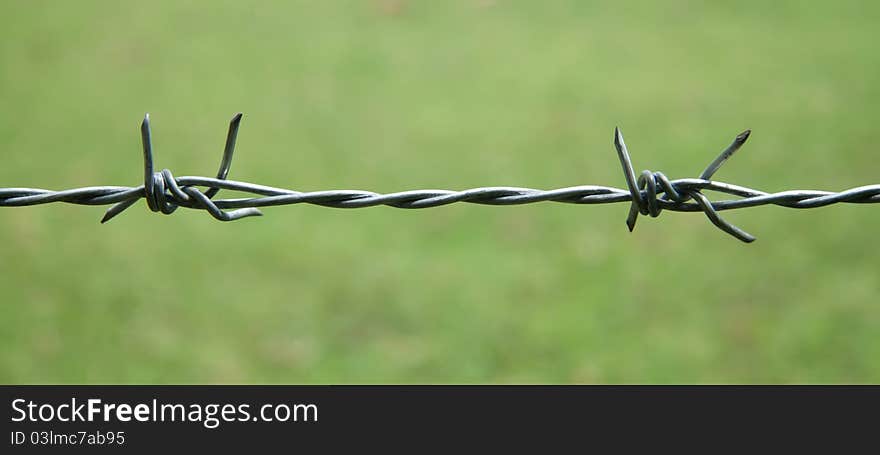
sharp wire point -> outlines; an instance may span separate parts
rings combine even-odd
[[[639,214],[645,206],[634,170],[632,165],[631,158],[627,149],[625,143],[622,133],[619,127],[615,127],[614,136],[614,143],[625,178],[631,199],[631,208],[627,220],[627,225],[630,231],[633,231]]]
[[[726,148],[709,164],[701,174],[699,178],[704,180],[708,180],[719,170],[721,166],[741,148],[751,134],[751,130],[745,130],[745,131],[736,136],[731,144]]]
[[[230,122],[223,154],[218,172],[216,178],[222,180],[226,179],[230,170],[237,138],[238,132],[243,114],[238,112],[233,117]],[[219,188],[210,188],[204,194],[209,198],[213,198],[219,192]]]

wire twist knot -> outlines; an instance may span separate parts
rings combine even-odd
[[[222,221],[230,221],[250,216],[259,216],[263,214],[257,208],[246,208],[227,212],[220,209],[212,200],[220,189],[215,187],[210,188],[204,193],[194,186],[180,185],[169,169],[164,169],[160,172],[153,172],[153,160],[151,130],[149,114],[146,114],[141,126],[141,133],[143,146],[145,175],[144,180],[143,195],[150,210],[154,212],[160,212],[167,215],[172,213],[179,207],[184,207],[202,209],[208,212],[215,218]],[[231,120],[224,153],[217,176],[218,180],[225,180],[230,169],[236,138],[242,115],[238,113]],[[107,222],[137,201],[136,198],[120,202],[108,209],[101,222]]]
[[[626,224],[631,232],[634,228],[639,214],[657,217],[661,213],[663,203],[683,204],[692,198],[713,224],[729,234],[748,244],[756,238],[721,218],[715,209],[711,201],[696,188],[680,189],[661,172],[654,172],[644,169],[637,179],[620,128],[615,128],[614,143],[625,177],[632,201]],[[707,182],[722,165],[743,145],[750,135],[750,129],[738,134],[734,140],[701,174],[699,179]],[[663,196],[658,200],[658,194]]]

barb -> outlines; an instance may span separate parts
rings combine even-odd
[[[838,203],[880,203],[880,184],[868,185],[837,192],[810,190],[794,190],[772,193],[711,180],[712,176],[749,139],[750,129],[741,133],[705,169],[698,178],[670,180],[661,172],[643,171],[637,178],[620,129],[615,127],[613,142],[625,177],[627,189],[603,186],[586,185],[547,190],[515,187],[484,187],[460,191],[442,190],[416,190],[385,194],[356,190],[339,190],[302,192],[227,179],[231,164],[242,114],[238,113],[230,122],[221,163],[215,178],[193,176],[175,177],[168,168],[154,173],[152,136],[149,113],[145,117],[141,125],[144,165],[144,183],[135,187],[99,186],[57,191],[28,188],[0,188],[0,206],[17,207],[60,202],[83,205],[111,205],[100,222],[105,223],[143,198],[151,211],[170,214],[180,207],[203,210],[222,222],[262,215],[258,208],[278,205],[309,204],[338,208],[360,208],[381,205],[407,209],[421,209],[461,202],[489,205],[518,205],[548,201],[573,204],[598,204],[630,202],[630,209],[626,224],[631,232],[640,214],[656,217],[664,210],[683,212],[702,211],[716,227],[744,242],[752,242],[756,238],[726,221],[719,215],[721,211],[765,205],[774,205],[799,209],[816,208]],[[251,193],[253,197],[228,199],[213,199],[223,189]],[[711,201],[703,191],[714,191],[738,198]]]

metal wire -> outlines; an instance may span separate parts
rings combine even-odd
[[[720,211],[771,204],[791,208],[816,208],[838,203],[880,203],[880,184],[868,185],[837,192],[810,190],[797,190],[769,193],[741,186],[709,180],[715,173],[748,139],[750,130],[741,133],[697,178],[670,180],[661,172],[643,171],[637,178],[621,132],[616,127],[613,141],[626,179],[627,189],[588,185],[547,190],[513,187],[484,187],[459,191],[426,189],[384,194],[358,190],[338,190],[303,192],[226,179],[230,168],[241,117],[239,112],[231,120],[220,168],[215,178],[192,176],[176,177],[167,169],[154,172],[150,121],[148,113],[141,124],[144,164],[144,184],[136,187],[99,186],[57,191],[28,188],[0,188],[0,206],[17,207],[60,202],[84,205],[111,205],[100,222],[105,223],[142,198],[151,211],[170,215],[179,207],[204,210],[220,221],[230,221],[262,214],[258,207],[306,203],[335,208],[360,208],[381,205],[407,209],[421,209],[461,202],[490,205],[517,205],[548,201],[575,204],[598,204],[630,202],[630,211],[626,222],[631,232],[640,214],[656,217],[664,210],[684,212],[702,211],[715,226],[744,242],[752,242],[756,238],[726,221],[719,215]],[[252,193],[254,197],[216,200],[212,198],[222,189]],[[739,197],[735,199],[711,201],[703,194],[704,189]],[[203,193],[198,187],[207,188]]]

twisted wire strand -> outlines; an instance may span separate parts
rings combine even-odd
[[[58,191],[29,188],[0,188],[0,206],[19,207],[59,202],[83,205],[111,205],[100,222],[105,223],[143,198],[151,211],[170,214],[180,207],[204,210],[220,221],[229,221],[262,214],[257,208],[282,205],[309,204],[337,208],[361,208],[382,205],[405,209],[422,209],[462,202],[487,205],[517,205],[541,202],[553,202],[573,204],[602,204],[628,202],[632,205],[626,222],[631,232],[639,215],[658,216],[664,210],[683,212],[702,211],[712,223],[725,232],[745,242],[754,241],[754,237],[723,219],[717,212],[764,205],[803,209],[822,207],[838,203],[880,203],[880,184],[862,186],[838,192],[811,190],[793,190],[771,193],[737,185],[710,180],[712,176],[748,139],[750,131],[743,132],[696,178],[670,180],[661,172],[644,171],[636,177],[620,129],[615,129],[614,142],[627,184],[627,189],[603,186],[585,185],[547,190],[516,187],[483,187],[457,191],[438,189],[424,189],[383,194],[359,190],[336,190],[303,192],[239,181],[227,180],[242,114],[236,114],[230,122],[224,154],[216,177],[185,176],[176,178],[167,168],[156,173],[153,169],[153,159],[150,120],[148,114],[141,125],[144,160],[144,184],[134,187],[112,186],[97,186]],[[212,199],[222,189],[250,193],[253,197],[225,199]],[[713,191],[738,198],[710,201],[702,191]]]

